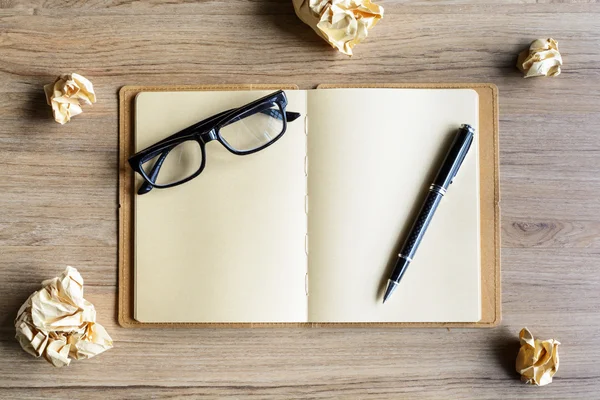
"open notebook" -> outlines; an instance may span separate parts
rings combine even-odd
[[[289,124],[286,134],[269,148],[248,156],[234,156],[214,140],[206,145],[206,167],[199,177],[180,186],[134,197],[134,318],[141,322],[477,322],[481,317],[481,285],[478,139],[473,145],[459,173],[439,207],[415,257],[394,295],[384,306],[381,296],[401,243],[459,124],[467,123],[478,129],[478,93],[470,89],[330,89],[322,90],[287,90],[288,110],[301,113],[303,117]],[[181,92],[140,92],[135,99],[135,152],[179,130],[220,111],[245,104],[273,91],[185,91]],[[142,180],[136,177],[136,189]]]

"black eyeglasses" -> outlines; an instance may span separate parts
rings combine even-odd
[[[147,193],[154,188],[168,188],[182,184],[198,176],[205,168],[205,144],[216,139],[230,152],[237,155],[245,155],[257,152],[276,142],[286,132],[287,122],[291,122],[300,117],[299,113],[285,111],[287,104],[287,98],[284,92],[280,90],[241,107],[227,110],[212,116],[180,131],[137,153],[128,160],[131,167],[144,178],[145,182],[138,191],[139,195]]]

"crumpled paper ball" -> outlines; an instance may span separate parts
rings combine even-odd
[[[345,54],[351,56],[353,47],[362,41],[368,36],[368,32],[383,16],[384,8],[367,0],[292,0],[297,16],[333,47]]]
[[[44,88],[48,105],[52,105],[53,114],[55,121],[61,124],[69,122],[72,117],[82,113],[81,104],[90,105],[96,102],[96,98],[92,83],[87,79],[80,75],[75,73],[61,75],[51,84],[45,85]]]
[[[519,334],[521,346],[516,361],[516,369],[521,375],[521,380],[526,383],[541,386],[548,384],[552,382],[552,378],[558,370],[559,364],[558,347],[561,343],[553,339],[543,340],[535,339],[531,333],[527,328],[523,328]]]
[[[550,38],[546,39],[538,39],[532,42],[528,50],[525,50],[519,54],[517,66],[524,74],[525,78],[540,76],[547,76],[551,77],[558,76],[561,72],[561,67],[563,63],[561,54],[558,49],[558,44],[556,40]]]
[[[42,289],[33,293],[21,307],[15,320],[16,338],[26,352],[37,357],[42,356],[57,368],[70,364],[71,358],[78,359],[88,359],[113,347],[113,341],[102,325],[96,323],[96,312],[93,305],[83,298],[83,279],[76,269],[68,266],[65,271],[58,277],[42,282]]]

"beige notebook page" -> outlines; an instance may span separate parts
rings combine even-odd
[[[444,197],[414,258],[395,293],[386,304],[382,305],[382,292],[397,256],[403,236],[412,224],[413,215],[418,211],[457,128],[463,123],[478,126],[478,95],[474,90],[452,89],[326,89],[310,92],[308,109],[309,209],[309,321],[314,322],[471,322],[481,319],[479,220],[478,140],[474,143],[457,177]]]
[[[306,179],[305,170],[306,137],[304,129],[304,117],[289,124],[285,135],[270,147],[252,155],[235,156],[215,140],[206,145],[206,167],[200,176],[185,184],[170,189],[156,190],[135,198],[135,318],[142,322],[307,322],[307,302],[305,290],[307,259],[305,248],[307,221],[305,210]],[[227,109],[243,105],[272,91],[210,92],[143,92],[136,97],[135,146],[138,151],[204,118]],[[306,114],[306,92],[286,91],[289,101],[288,110]],[[142,179],[137,175],[136,190]]]

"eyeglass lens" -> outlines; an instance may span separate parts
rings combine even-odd
[[[233,120],[225,126],[221,127],[220,132],[222,139],[232,148],[237,151],[251,151],[262,147],[278,138],[283,133],[284,123],[284,118],[282,110],[277,103],[264,104]]]
[[[142,168],[145,174],[154,184],[161,185],[167,185],[179,182],[188,178],[194,174],[200,169],[202,162],[202,151],[199,143],[195,140],[187,140],[177,145],[170,149],[164,151],[155,157],[142,164]],[[159,168],[157,176],[152,176],[154,171],[156,171],[155,167]]]
[[[223,140],[234,150],[244,152],[255,150],[260,148],[275,140],[284,133],[284,118],[283,111],[277,103],[263,104],[230,121],[220,129],[220,134]],[[170,149],[166,149],[153,158],[142,163],[142,169],[147,178],[154,184],[161,186],[174,184],[183,181],[196,173],[201,168],[203,155],[199,142],[191,139],[178,144]]]

